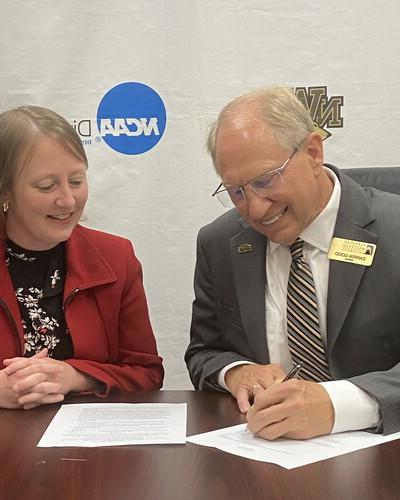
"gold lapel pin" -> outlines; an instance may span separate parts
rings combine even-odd
[[[250,252],[252,251],[252,245],[249,243],[245,243],[243,244],[239,245],[237,249],[239,254]]]

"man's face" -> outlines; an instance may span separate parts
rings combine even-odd
[[[267,198],[261,198],[248,185],[244,187],[246,200],[237,206],[238,211],[254,229],[278,244],[290,245],[321,211],[329,199],[333,186],[323,169],[322,144],[319,135],[313,133],[308,136],[299,150],[290,160],[280,179],[271,189]],[[286,150],[279,145],[268,126],[257,118],[238,123],[223,122],[218,131],[216,143],[216,164],[224,186],[242,186],[261,174],[274,170],[282,165],[293,151]]]

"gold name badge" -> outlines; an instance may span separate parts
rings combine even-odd
[[[370,243],[334,237],[332,240],[327,258],[331,259],[370,267],[373,261],[377,245]]]

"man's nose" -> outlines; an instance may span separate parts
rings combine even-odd
[[[245,196],[246,196],[247,214],[251,219],[257,220],[263,217],[268,210],[272,204],[272,202],[269,198],[263,197],[265,198],[259,196],[250,189],[246,189]]]

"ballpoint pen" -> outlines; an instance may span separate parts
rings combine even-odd
[[[283,382],[296,377],[300,371],[302,367],[302,363],[300,362],[296,364],[295,365],[287,374],[282,381]]]
[[[300,371],[302,367],[302,362],[296,363],[293,367],[287,374],[284,378],[281,383],[296,377]],[[260,388],[262,387],[258,384],[257,384],[253,386],[253,395],[255,395],[255,391],[254,393],[255,388]]]
[[[281,383],[282,383],[296,377],[299,373],[302,367],[302,362],[296,363],[293,367],[287,374],[284,378]],[[248,430],[248,423],[246,426],[246,430]],[[258,384],[253,387],[259,387],[259,385]]]

